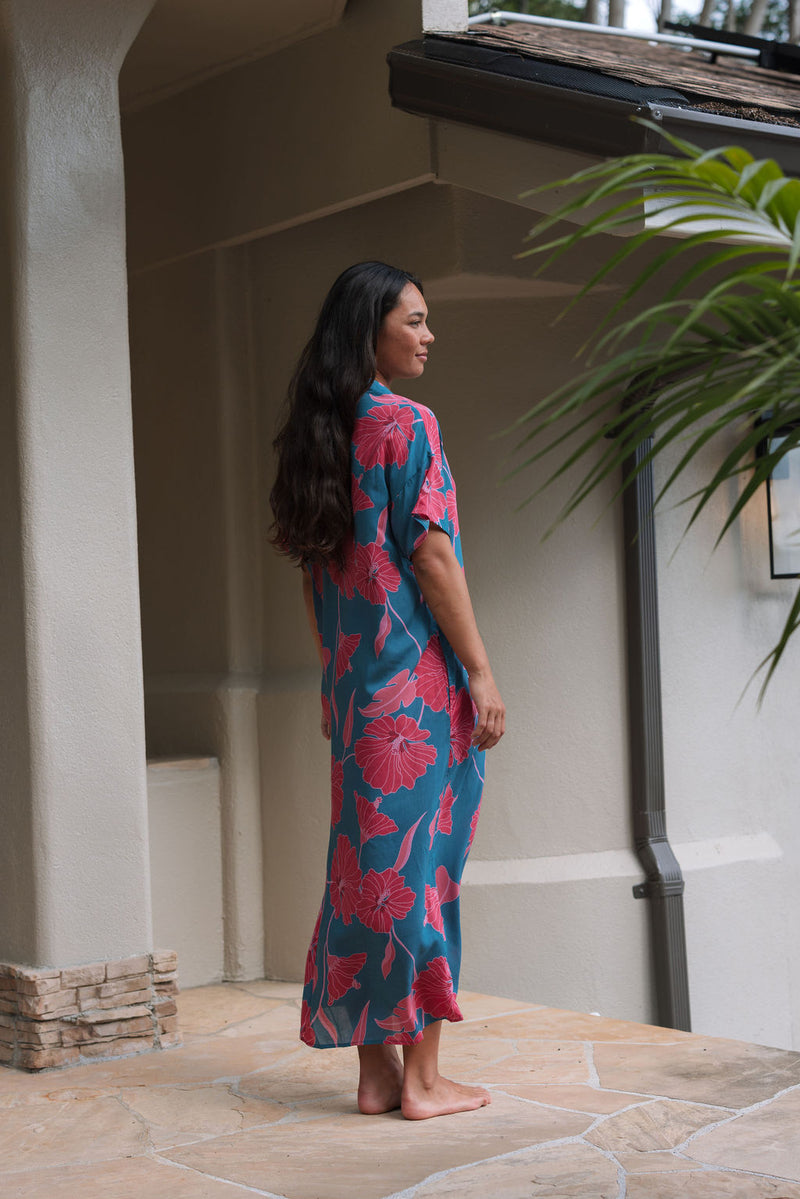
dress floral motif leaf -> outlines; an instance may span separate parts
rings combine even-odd
[[[446,835],[450,835],[453,829],[452,814],[452,806],[456,799],[449,784],[440,798],[438,809],[429,827],[432,848],[433,839],[437,832]]]
[[[308,1045],[412,1044],[433,1020],[461,1020],[455,993],[460,966],[459,897],[461,874],[475,828],[483,780],[483,756],[470,745],[475,718],[465,672],[421,596],[411,559],[433,523],[450,537],[460,562],[456,493],[435,415],[423,406],[401,398],[376,382],[358,403],[351,455],[354,526],[341,563],[313,568],[315,613],[323,647],[322,709],[331,719],[331,829],[323,903],[307,958],[300,1035]]]
[[[343,799],[343,784],[344,772],[342,763],[340,761],[332,760],[331,775],[331,821],[332,827],[336,826],[341,818]]]
[[[352,670],[351,659],[360,642],[361,638],[361,634],[349,634],[341,637],[337,651],[336,658],[336,667],[335,680],[338,684],[345,672]]]

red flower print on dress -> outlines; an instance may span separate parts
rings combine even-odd
[[[316,985],[318,975],[316,957],[322,913],[322,909],[320,909],[314,929],[306,960],[304,981],[304,985],[307,985],[311,982]]]
[[[361,634],[344,634],[339,637],[336,656],[335,679],[338,683],[345,673],[352,670],[351,659],[361,640]]]
[[[362,490],[357,479],[354,476],[352,480],[351,492],[352,504],[354,512],[371,509],[375,506],[372,499]]]
[[[389,868],[379,873],[370,869],[363,879],[355,913],[356,917],[365,925],[376,932],[389,933],[393,926],[394,920],[403,920],[413,906],[416,898],[414,890],[406,886],[401,875],[394,868]]]
[[[390,402],[376,404],[367,415],[356,420],[353,436],[353,442],[357,459],[366,470],[379,464],[384,465],[392,463],[402,466],[408,460],[409,444],[413,437],[414,411],[409,407]]]
[[[470,828],[470,834],[464,856],[466,858],[471,848],[476,831],[479,818],[480,808],[480,802],[471,819]]]
[[[356,850],[346,836],[340,834],[334,852],[331,867],[331,877],[329,885],[329,893],[335,916],[342,919],[345,924],[349,925],[356,910],[362,878]]]
[[[355,978],[365,964],[367,957],[366,953],[362,952],[350,955],[344,958],[329,954],[328,959],[327,982],[328,1000],[329,1004],[345,995],[351,989],[360,989],[360,984]]]
[[[457,536],[460,530],[455,490],[451,488],[446,492],[446,501],[448,516],[453,525],[454,532]]]
[[[426,706],[435,711],[443,711],[447,705],[449,684],[447,668],[439,638],[434,634],[429,640],[420,658],[415,671],[416,685],[416,693]]]
[[[471,740],[475,725],[476,710],[466,687],[458,691],[451,686],[450,690],[451,744],[451,762],[462,762],[467,758],[471,745]]]
[[[390,1031],[407,1033],[415,1030],[417,1022],[415,998],[413,994],[409,994],[396,1005],[391,1015],[384,1020],[375,1020],[377,1025]]]
[[[358,819],[360,830],[360,840],[362,845],[373,837],[385,835],[398,831],[398,826],[391,818],[378,810],[381,801],[381,797],[376,798],[373,802],[360,795],[356,794],[356,802]]]
[[[432,411],[423,405],[417,405],[419,414],[422,418],[429,442],[438,461],[441,457],[442,453],[441,446],[441,438],[440,431],[437,419]]]
[[[332,811],[331,822],[332,828],[338,824],[341,817],[343,802],[343,764],[339,761],[332,761],[331,774],[331,807]]]
[[[435,1020],[444,1019],[455,1021],[463,1019],[454,995],[451,972],[445,957],[441,956],[432,960],[419,974],[414,983],[414,999],[417,1005]]]
[[[449,836],[452,832],[452,807],[456,798],[449,783],[439,799],[439,807],[429,827],[430,841],[430,846],[433,847],[434,835],[439,832]]]
[[[431,925],[435,930],[444,936],[444,930],[441,912],[441,903],[437,888],[426,885],[425,890],[425,908],[426,912],[425,919],[423,923]]]
[[[301,1007],[300,1037],[303,1042],[311,1046],[315,1046],[315,1037],[312,1026],[311,1021],[310,1009],[307,1001],[303,1000]]]
[[[410,788],[436,760],[437,752],[433,745],[425,744],[430,738],[430,732],[424,729],[412,718],[401,713],[396,716],[386,715],[368,723],[361,738],[356,741],[355,757],[367,785],[387,796],[403,787]]]
[[[436,871],[436,887],[426,886],[425,893],[425,903],[426,913],[424,924],[429,924],[446,939],[441,910],[443,904],[452,901],[457,898],[460,892],[460,885],[451,878],[444,866],[440,865]]]
[[[444,865],[439,865],[436,870],[435,879],[437,892],[439,896],[441,904],[454,901],[459,895],[460,891],[460,884],[450,877],[446,868]]]
[[[373,543],[356,547],[353,575],[355,586],[368,602],[376,606],[385,604],[388,592],[397,592],[401,584],[400,572],[387,551]]]
[[[435,524],[440,523],[447,511],[446,497],[443,493],[444,479],[435,458],[430,464],[421,488],[413,511],[413,515],[426,517]]]

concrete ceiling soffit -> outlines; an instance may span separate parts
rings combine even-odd
[[[158,0],[126,57],[120,77],[121,104],[125,110],[138,108],[244,62],[269,54],[336,25],[342,18],[347,0]]]

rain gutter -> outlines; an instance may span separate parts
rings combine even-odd
[[[429,35],[427,39],[398,45],[388,53],[392,105],[419,116],[463,123],[601,157],[653,152],[664,147],[660,134],[633,121],[641,117],[706,149],[733,141],[758,157],[773,157],[787,174],[800,176],[800,128],[741,119],[733,116],[695,110],[681,94],[665,87],[663,100],[656,90],[587,70],[571,71],[509,53],[493,54],[494,65],[487,68],[446,60],[441,55],[447,48],[447,35]],[[558,75],[579,81],[571,84],[547,82],[548,73],[554,79]]]
[[[634,898],[649,900],[652,957],[658,1025],[691,1032],[687,958],[683,904],[684,882],[679,864],[667,838],[656,554],[654,523],[654,489],[652,463],[644,461],[652,446],[649,438],[622,467],[625,478],[637,467],[641,469],[623,493],[623,506],[629,741],[634,846],[647,878],[633,888]]]

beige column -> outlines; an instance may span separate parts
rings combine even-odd
[[[14,963],[51,975],[51,983],[27,987],[28,995],[55,993],[54,971],[94,962],[91,981],[99,987],[116,977],[152,974],[145,764],[127,321],[123,178],[117,87],[119,65],[154,0],[0,0],[0,231],[4,252],[0,261],[0,764],[0,961],[12,982]],[[100,978],[98,964],[125,960],[129,965]],[[91,980],[73,971],[72,987]]]

